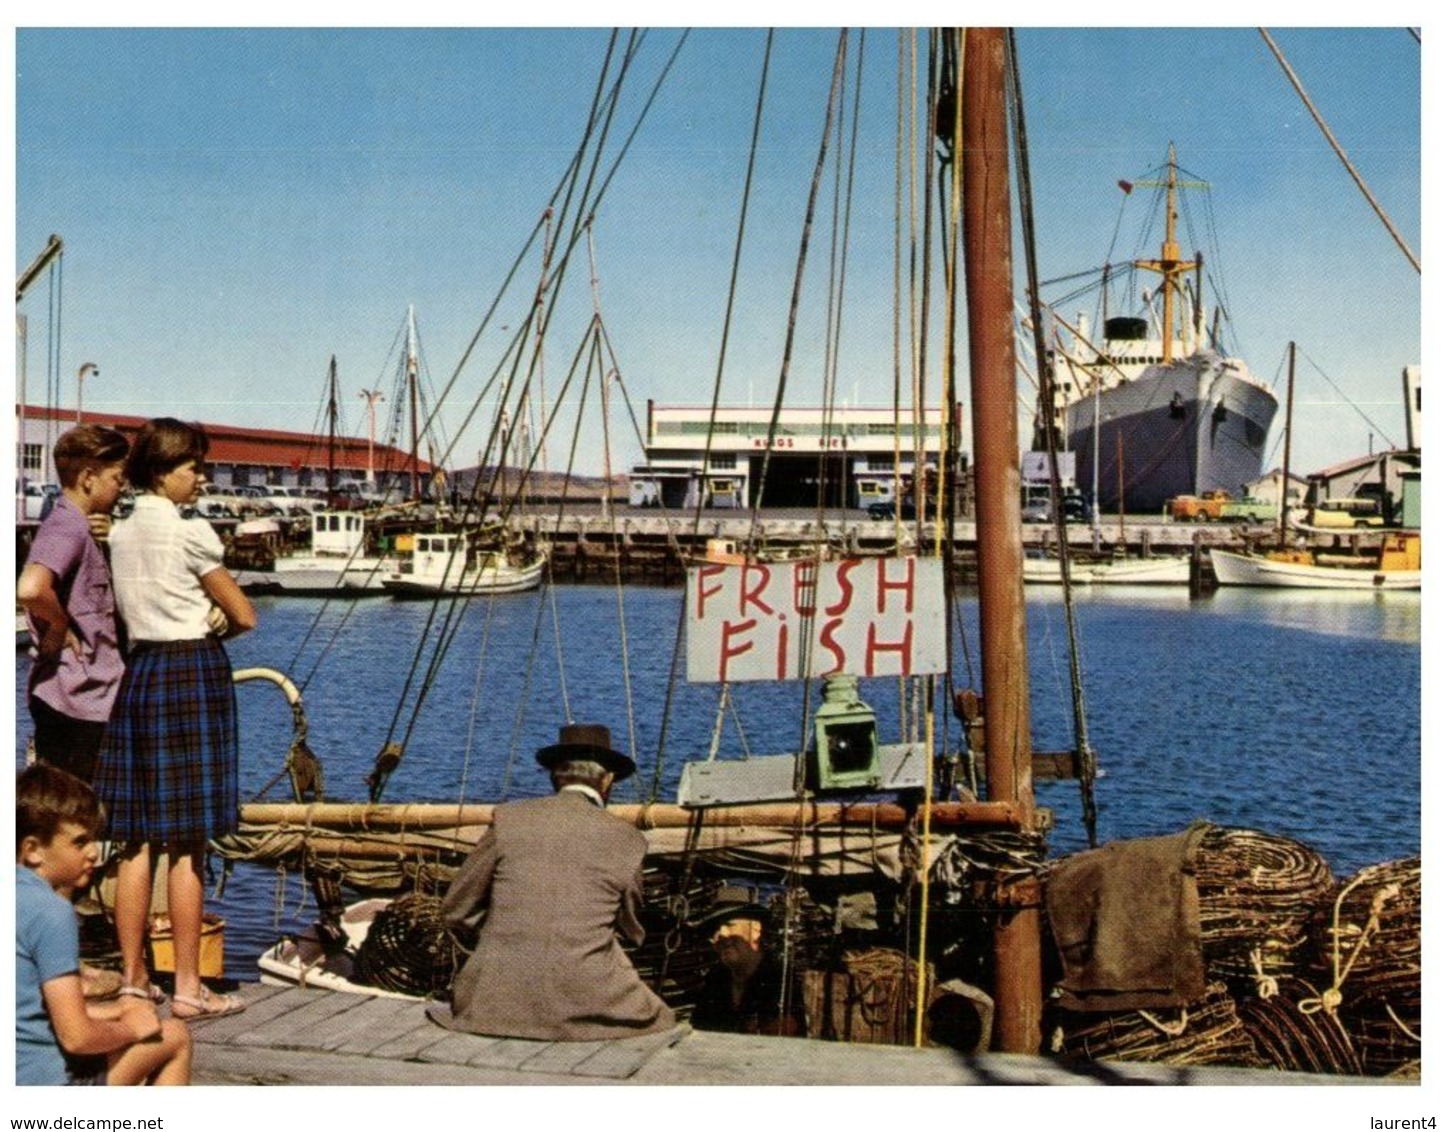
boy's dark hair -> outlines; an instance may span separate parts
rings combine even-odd
[[[53,459],[59,481],[63,487],[74,487],[85,469],[98,469],[127,461],[129,445],[124,435],[112,427],[100,424],[82,424],[67,431],[58,438],[53,451]]]
[[[44,845],[53,839],[62,823],[71,822],[81,826],[93,835],[99,834],[104,824],[104,810],[91,786],[77,777],[57,767],[44,763],[35,763],[17,775],[16,792],[16,823],[17,851],[27,837],[35,837]]]
[[[127,467],[128,477],[137,490],[152,490],[158,479],[189,460],[203,461],[210,443],[200,425],[186,423],[174,418],[158,418],[146,422],[138,432],[131,449]]]

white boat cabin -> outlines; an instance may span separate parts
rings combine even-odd
[[[354,557],[362,554],[365,534],[365,521],[363,515],[342,511],[318,511],[311,516],[312,528],[312,553],[318,555],[348,557]]]

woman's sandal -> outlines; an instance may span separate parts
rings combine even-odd
[[[241,1012],[245,1009],[245,1002],[237,996],[227,994],[213,995],[208,988],[203,986],[195,998],[177,993],[172,995],[172,1017],[190,1022],[209,1020]],[[183,1008],[187,1013],[178,1012],[177,1007]]]
[[[154,985],[143,987],[128,984],[124,984],[119,987],[117,993],[122,996],[138,998],[146,1000],[157,1006],[163,1005],[166,1001],[166,994]]]

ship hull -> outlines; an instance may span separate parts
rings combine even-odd
[[[469,596],[502,594],[524,592],[539,588],[546,560],[540,553],[525,564],[493,563],[466,571],[458,563],[443,572],[393,573],[382,581],[383,589],[397,597],[433,597],[443,594],[455,594]]]
[[[1341,567],[1304,564],[1229,552],[1213,548],[1210,553],[1214,573],[1220,585],[1282,587],[1351,590],[1421,590],[1421,572],[1415,569],[1385,569],[1378,567]]]
[[[247,592],[300,596],[359,595],[384,595],[383,580],[394,567],[394,563],[385,559],[340,560],[336,557],[306,556],[277,559],[272,571],[243,571],[237,575],[238,584]]]
[[[1078,484],[1097,490],[1099,510],[1156,513],[1176,495],[1199,495],[1218,488],[1236,495],[1261,476],[1268,434],[1277,410],[1277,398],[1233,364],[1206,353],[1168,364],[1149,367],[1142,375],[1103,391],[1099,397],[1099,443],[1097,437],[1098,397],[1085,395],[1066,407],[1066,444],[1075,454]]]

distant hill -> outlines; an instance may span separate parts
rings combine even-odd
[[[628,497],[628,478],[626,474],[615,475],[611,480],[604,477],[575,475],[569,476],[556,472],[542,472],[535,470],[528,475],[522,494],[524,502],[553,502],[565,497],[571,501],[598,500],[609,494],[615,501],[626,502]],[[495,494],[512,496],[518,493],[522,470],[511,466],[498,470],[496,466],[483,465],[459,470],[450,476],[450,485],[455,485],[460,495],[467,497],[473,495],[475,483],[481,478],[481,490],[487,490],[490,484]]]

